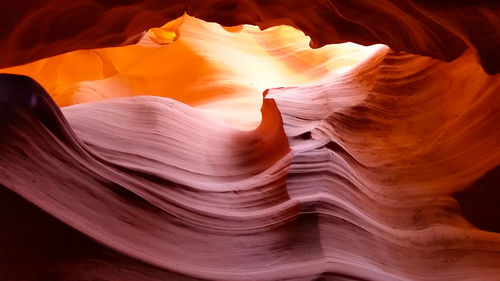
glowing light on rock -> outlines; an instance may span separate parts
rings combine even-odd
[[[156,28],[151,28],[147,33],[149,37],[153,41],[158,44],[169,44],[175,41],[179,37],[179,32],[178,28],[182,24],[184,20],[184,16],[183,16],[164,25],[164,26]]]
[[[147,281],[180,280],[498,280],[500,273],[500,189],[500,74],[500,13],[495,1],[342,1],[138,0],[128,1],[73,0],[20,1],[0,1],[0,66],[0,110],[0,280],[66,280]]]
[[[204,22],[186,15],[157,28],[150,29],[138,44],[130,46],[91,50],[81,50],[41,60],[25,65],[4,69],[0,72],[28,75],[40,83],[52,96],[59,106],[67,106],[73,104],[126,96],[143,95],[151,95],[169,97],[199,108],[212,115],[217,116],[242,129],[254,128],[261,122],[260,110],[263,92],[268,88],[298,86],[322,79],[328,75],[345,73],[383,47],[381,45],[366,47],[350,43],[326,46],[315,50],[309,48],[309,38],[296,29],[286,26],[273,27],[264,31],[254,26],[244,26],[229,28],[224,28],[217,24]]]

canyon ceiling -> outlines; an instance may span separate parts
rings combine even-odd
[[[0,281],[87,280],[147,281],[165,280],[500,280],[500,49],[500,1],[349,0],[163,0],[20,0],[0,1],[0,269]]]

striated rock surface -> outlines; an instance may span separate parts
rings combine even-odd
[[[238,131],[187,106],[175,101],[159,97],[143,97],[87,104],[65,108],[65,117],[42,88],[23,76],[2,75],[2,120],[5,125],[1,133],[1,185],[5,186],[63,222],[106,246],[128,256],[163,269],[199,277],[229,280],[246,274],[262,276],[255,268],[257,260],[266,266],[282,257],[298,262],[306,260],[299,250],[308,246],[295,242],[295,218],[299,213],[298,204],[289,200],[286,190],[286,176],[290,158],[288,145],[275,103],[269,99],[263,103],[263,122],[253,131]],[[284,247],[273,255],[269,255],[281,235],[283,239],[281,243],[297,246],[295,250]],[[8,266],[1,269],[7,278],[22,278],[22,274],[12,276]],[[18,251],[15,245],[6,245],[7,250],[1,254]],[[78,261],[64,260],[71,268],[73,261],[78,268]],[[22,235],[32,235],[36,239],[36,233],[18,233]],[[235,266],[240,267],[238,271],[231,270]],[[51,270],[68,270],[55,267]],[[119,280],[119,275],[112,278]]]
[[[75,1],[63,4],[59,1],[2,1],[0,47],[2,51],[0,83],[0,280],[19,281],[90,280],[145,281],[173,280],[500,280],[500,79],[498,59],[498,5],[493,1],[266,1]],[[297,27],[310,37],[313,48],[348,40],[363,44],[386,43],[365,48],[351,43],[311,49],[303,33],[282,23]],[[193,16],[225,25],[203,22]]]
[[[17,209],[22,222],[38,225],[45,221],[54,228],[43,236],[59,235],[61,239],[45,238],[40,246],[27,248],[20,238],[18,244],[5,244],[1,259],[12,253],[17,260],[1,265],[2,275],[14,280],[51,280],[71,275],[67,280],[102,278],[108,280],[156,280],[194,278],[217,280],[275,280],[280,279],[377,280],[495,280],[500,274],[500,237],[495,228],[476,220],[468,210],[472,208],[461,192],[470,192],[469,198],[485,197],[473,185],[493,196],[497,182],[485,173],[499,165],[499,76],[488,76],[475,61],[472,52],[468,52],[452,63],[406,54],[397,54],[384,47],[361,65],[345,73],[333,73],[312,84],[266,91],[262,109],[262,122],[255,130],[241,131],[197,109],[164,97],[138,96],[74,105],[60,109],[40,86],[23,76],[1,75],[1,85],[0,184],[8,202],[2,221],[15,226],[8,214]],[[44,264],[31,263],[30,271],[19,268],[25,254],[45,259]],[[28,229],[14,228],[4,236],[40,238]],[[492,206],[481,209],[479,214],[495,217]],[[45,244],[58,245],[54,254],[46,253]],[[42,219],[33,224],[32,212]]]
[[[370,280],[495,280],[498,276],[500,234],[491,232],[498,230],[498,173],[500,137],[498,127],[500,120],[498,90],[500,86],[498,76],[488,76],[475,63],[472,54],[467,53],[451,64],[407,54],[389,53],[375,57],[363,67],[345,75],[333,77],[316,85],[306,87],[270,90],[267,97],[275,99],[281,112],[293,155],[289,176],[288,189],[290,193],[307,199],[302,203],[313,201],[320,225],[323,250],[330,263],[327,271],[336,272],[349,269],[350,275]]]

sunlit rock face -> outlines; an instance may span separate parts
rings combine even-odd
[[[56,1],[4,2],[0,42],[2,49],[0,87],[0,266],[0,280],[412,280],[498,280],[500,276],[500,82],[498,56],[498,6],[492,2],[447,3],[420,1],[193,1],[75,1],[65,4]],[[324,45],[348,41],[371,45],[366,47],[351,43]]]
[[[499,60],[500,40],[497,32],[500,25],[499,11],[500,3],[494,0],[435,1],[421,0],[384,0],[380,1],[360,0],[351,1],[339,0],[314,0],[299,1],[277,0],[183,0],[75,0],[70,3],[60,0],[25,0],[15,1],[3,0],[0,21],[0,48],[5,51],[0,61],[0,67],[16,65],[74,50],[114,46],[128,44],[138,40],[142,32],[152,27],[157,27],[180,16],[185,12],[200,19],[218,22],[228,27],[243,24],[253,24],[264,28],[284,24],[296,27],[311,37],[313,47],[349,41],[366,45],[382,43],[398,51],[406,51],[449,61],[457,58],[469,47],[475,51],[481,63],[488,73],[500,72]]]
[[[242,26],[238,29],[227,31],[217,24],[204,22],[186,15],[159,28],[154,28],[135,45],[123,47],[76,51],[44,59],[20,66],[3,69],[1,72],[28,75],[40,83],[50,94],[59,106],[63,106],[112,98],[147,94],[169,97],[198,108],[225,119],[239,128],[254,128],[261,122],[260,109],[262,101],[262,92],[269,88],[301,85],[322,79],[329,74],[346,72],[382,47],[380,45],[365,47],[349,43],[327,46],[313,51],[308,45],[308,39],[302,32],[287,26],[272,27],[264,32],[253,26]]]

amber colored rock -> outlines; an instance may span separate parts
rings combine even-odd
[[[499,9],[500,5],[496,0],[445,1],[395,0],[374,1],[368,0],[347,1],[343,0],[328,1],[324,0],[291,1],[285,0],[191,0],[187,1],[171,0],[166,1],[156,0],[109,1],[87,0],[68,1],[57,0],[41,1],[23,0],[17,1],[1,0],[0,21],[0,49],[5,51],[0,61],[0,67],[12,66],[74,50],[124,45],[137,41],[140,34],[149,28],[155,28],[180,16],[185,12],[200,19],[217,22],[225,26],[252,24],[265,28],[282,24],[290,25],[298,28],[311,38],[311,46],[315,47],[348,41],[365,45],[382,43],[397,51],[404,51],[449,61],[457,58],[469,47],[473,48],[487,73],[500,73],[500,36],[497,31],[500,27]]]
[[[35,249],[12,245],[6,253],[20,251],[45,257],[47,263],[35,266],[36,271],[21,272],[17,263],[4,269],[8,277],[45,276],[63,277],[68,268],[74,270],[73,280],[106,276],[107,280],[127,280],[128,273],[117,268],[133,269],[136,280],[160,280],[167,277],[180,280],[185,277],[221,280],[335,279],[388,280],[472,280],[478,277],[493,281],[500,273],[500,235],[471,218],[468,203],[455,195],[472,185],[481,185],[483,175],[498,165],[500,139],[497,90],[500,85],[499,77],[487,75],[477,64],[470,51],[452,63],[407,54],[396,54],[383,47],[362,64],[346,73],[332,73],[323,80],[306,85],[268,90],[262,106],[262,124],[252,131],[240,131],[201,111],[169,98],[146,96],[130,97],[73,105],[59,109],[42,88],[24,76],[2,75],[0,91],[3,125],[0,135],[0,184],[9,190],[1,191],[12,198],[12,191],[78,232],[70,232],[54,226],[59,235],[88,247],[87,253],[75,245],[71,253],[59,250],[54,253],[67,257],[62,261]],[[23,237],[32,235],[26,230],[14,228],[15,235]],[[83,270],[97,262],[99,272]],[[24,205],[18,199],[11,204],[16,208]],[[79,233],[96,241],[88,243]]]
[[[218,117],[239,128],[250,129],[257,127],[261,119],[260,109],[262,102],[262,92],[269,88],[289,86],[297,86],[320,80],[328,74],[345,72],[368,57],[382,46],[373,46],[368,48],[350,43],[326,46],[320,49],[311,49],[308,45],[308,38],[301,32],[291,27],[283,26],[275,27],[262,31],[253,26],[241,26],[237,32],[227,32],[218,24],[205,22],[188,16],[183,16],[161,27],[150,30],[137,44],[121,47],[75,51],[44,59],[20,66],[1,69],[0,72],[26,75],[32,77],[48,91],[58,106],[62,107],[74,104],[138,95],[150,95],[168,97],[198,108]]]
[[[0,280],[24,281],[87,280],[126,281],[205,280],[500,280],[499,180],[500,154],[500,79],[498,6],[495,1],[341,1],[133,1],[24,1],[1,1],[0,40],[1,59],[0,96]],[[364,44],[386,43],[365,48],[354,44],[324,45],[346,41]],[[301,32],[282,23],[298,28],[311,37],[313,50]],[[219,22],[226,28],[193,17]]]

